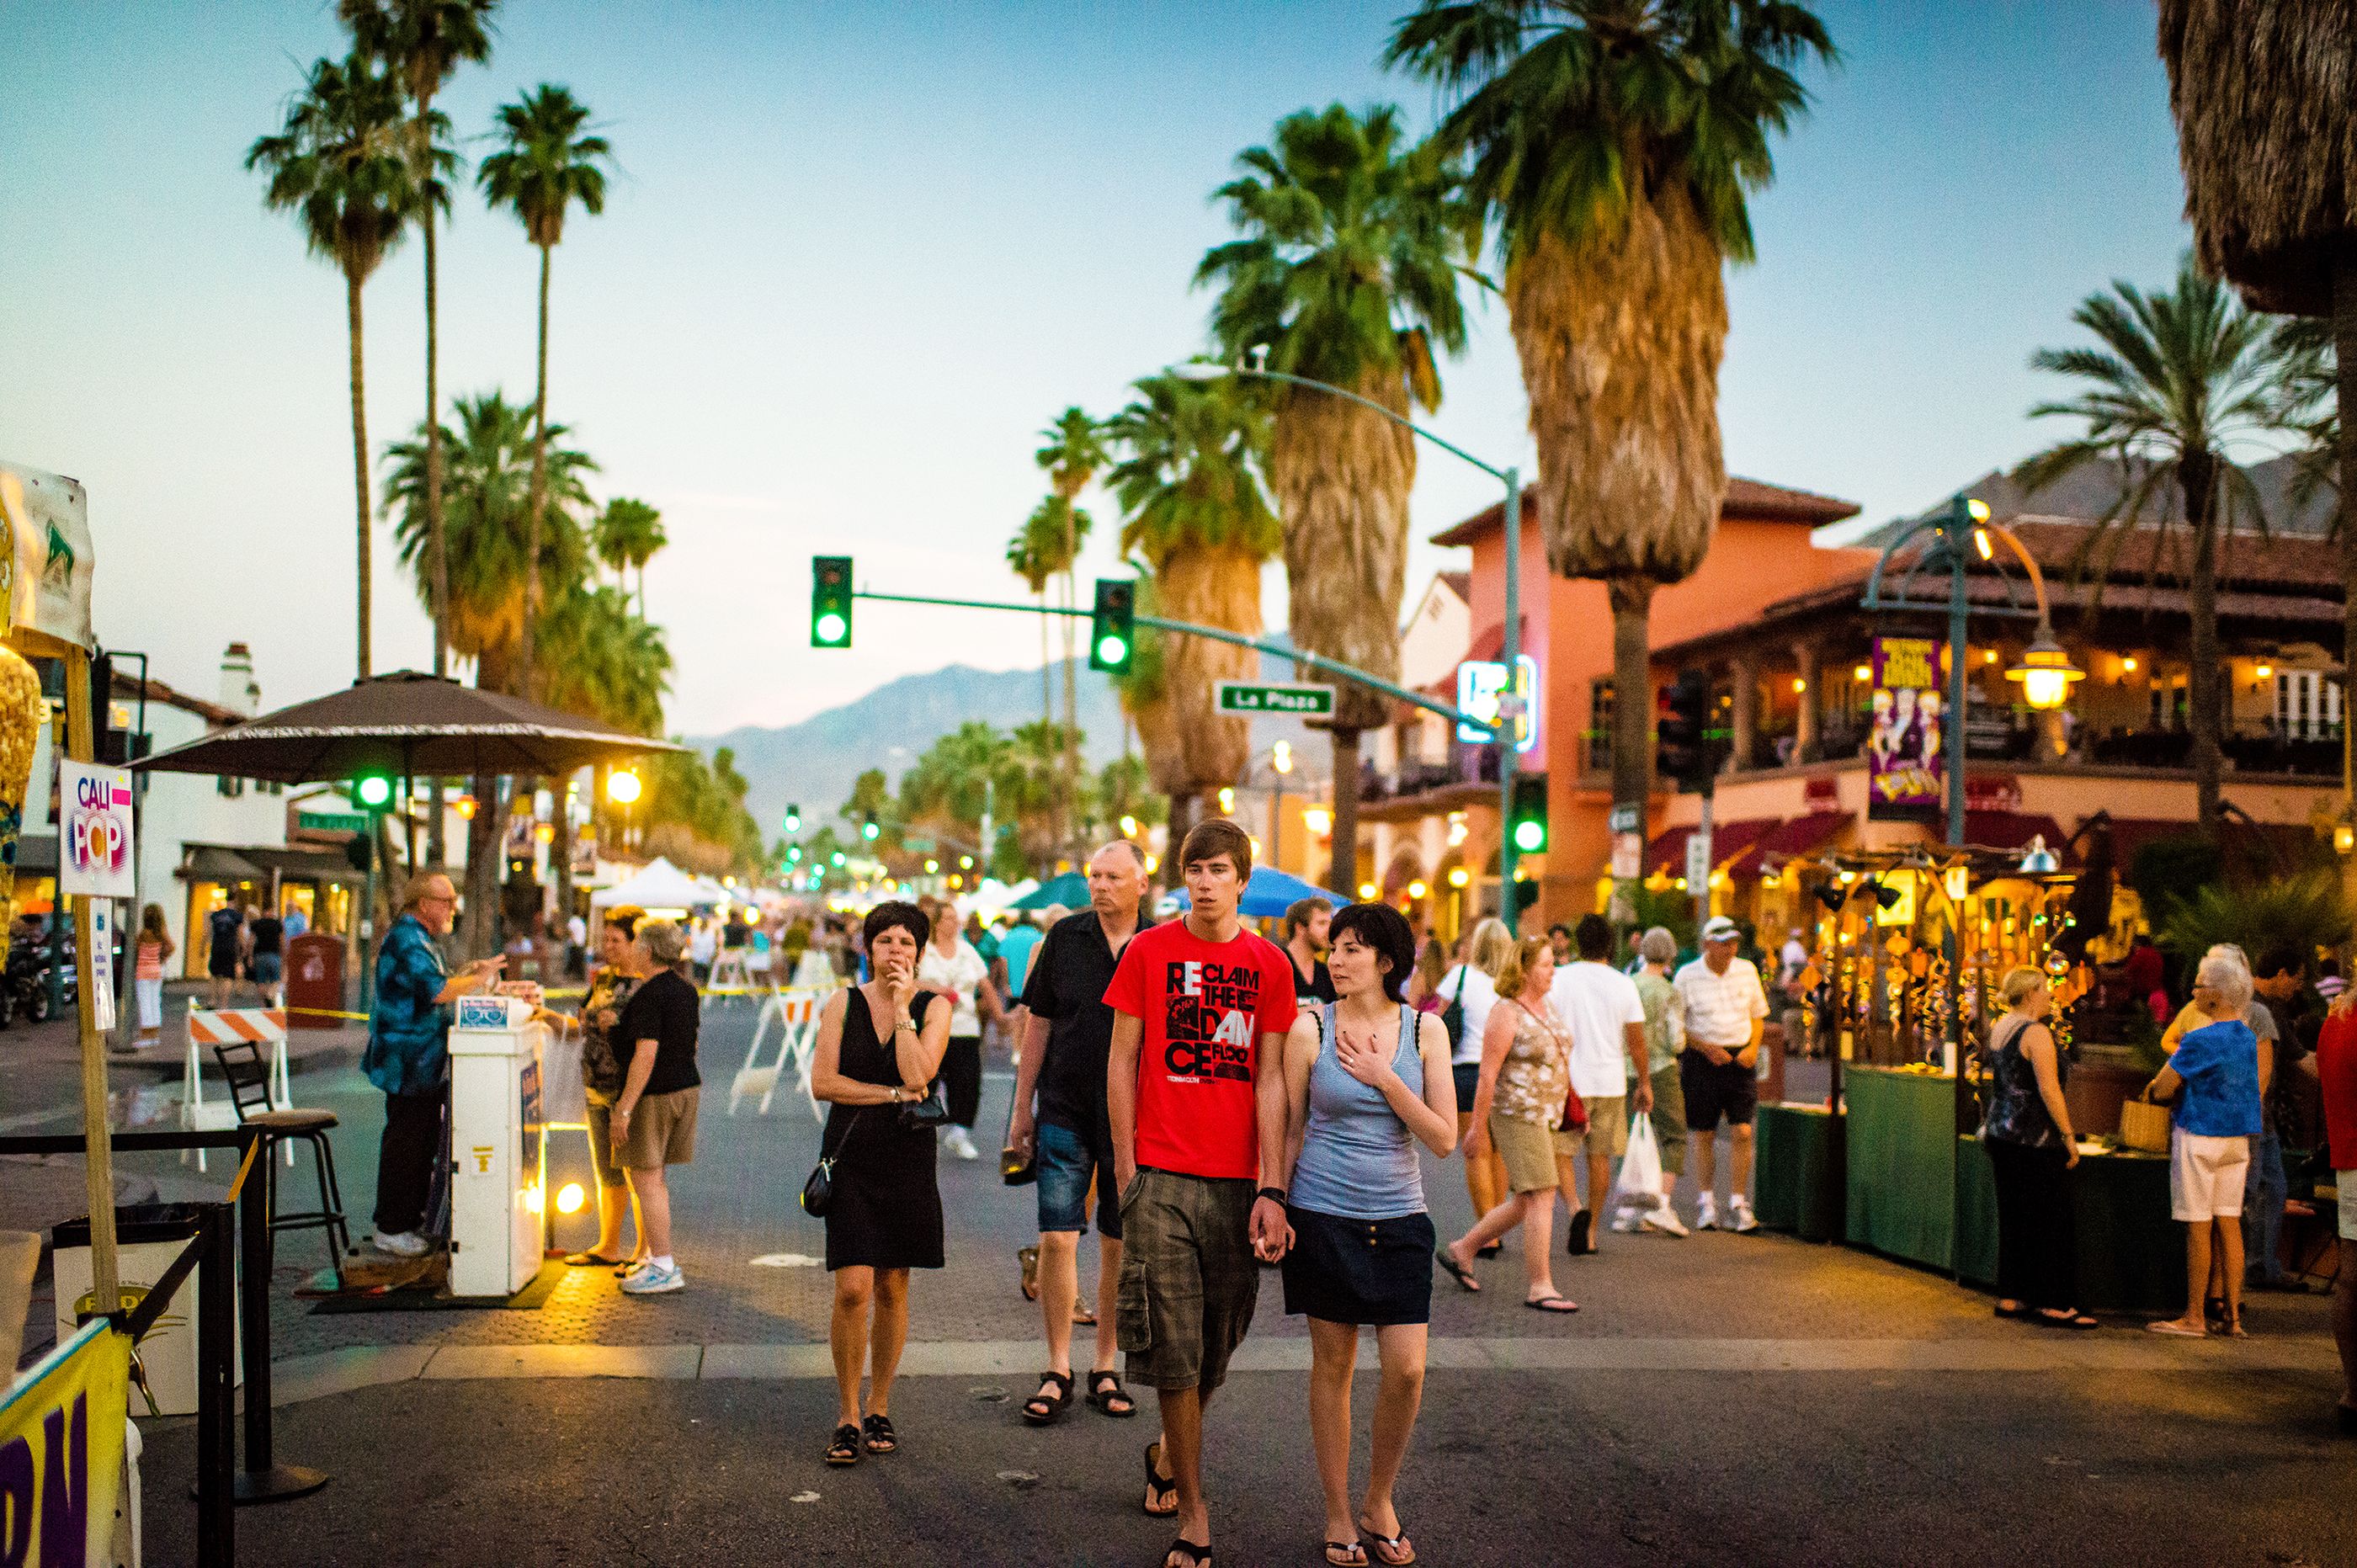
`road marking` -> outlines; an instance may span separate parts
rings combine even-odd
[[[2333,1343],[2327,1335],[2295,1335],[2249,1341],[2160,1341],[2117,1332],[2064,1338],[1790,1339],[1585,1337],[1434,1337],[1428,1344],[1427,1363],[1435,1371],[1472,1370],[1733,1372],[1756,1374],[1849,1372],[1960,1373],[2327,1371],[2333,1366]],[[282,1360],[274,1366],[274,1404],[286,1404],[398,1381],[605,1378],[685,1380],[823,1380],[834,1376],[829,1347],[823,1344],[716,1344],[706,1346],[545,1345],[353,1348]],[[901,1365],[903,1376],[1017,1376],[1037,1367],[1039,1343],[1026,1339],[910,1344]],[[1235,1371],[1302,1373],[1309,1366],[1309,1341],[1297,1336],[1248,1340],[1233,1359]],[[1374,1366],[1373,1345],[1361,1346],[1360,1367]]]

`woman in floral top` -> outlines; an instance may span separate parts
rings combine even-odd
[[[1484,1126],[1505,1165],[1510,1195],[1482,1216],[1467,1234],[1439,1251],[1437,1261],[1468,1292],[1480,1289],[1471,1267],[1479,1249],[1519,1226],[1522,1230],[1526,1273],[1526,1307],[1558,1314],[1578,1310],[1552,1283],[1550,1251],[1559,1155],[1577,1154],[1578,1146],[1558,1131],[1569,1092],[1569,1033],[1548,1001],[1555,961],[1546,938],[1526,938],[1496,976],[1497,1004],[1489,1015],[1472,1117],[1474,1126]]]

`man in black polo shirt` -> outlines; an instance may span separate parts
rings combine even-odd
[[[1022,1407],[1026,1421],[1041,1426],[1059,1420],[1072,1397],[1071,1344],[1078,1277],[1078,1249],[1093,1178],[1101,1253],[1095,1351],[1085,1395],[1108,1416],[1127,1417],[1136,1409],[1114,1369],[1116,1355],[1114,1302],[1122,1262],[1120,1195],[1114,1172],[1105,1071],[1115,1015],[1103,1001],[1121,953],[1140,926],[1140,904],[1147,885],[1144,856],[1135,844],[1122,840],[1101,848],[1087,865],[1091,908],[1056,922],[1033,954],[1021,1000],[1030,1014],[1018,1067],[1008,1145],[1036,1160],[1039,1240],[1039,1284],[1050,1363],[1039,1393]]]

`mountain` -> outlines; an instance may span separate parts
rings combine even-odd
[[[684,738],[707,757],[723,746],[734,749],[736,766],[749,783],[748,805],[766,841],[780,835],[786,806],[799,805],[809,829],[830,818],[848,797],[860,772],[881,767],[896,789],[901,774],[939,737],[974,719],[1007,731],[1040,717],[1041,680],[1039,669],[991,671],[954,663],[931,672],[899,678],[847,703],[782,728],[742,726],[721,735]],[[1121,755],[1124,719],[1108,677],[1083,668],[1077,673],[1083,762],[1095,768]],[[1254,745],[1264,753],[1278,737],[1288,740],[1311,773],[1323,777],[1328,748],[1296,719],[1254,719]],[[1264,657],[1264,680],[1290,681],[1291,663]],[[1060,671],[1052,680],[1060,714],[1062,691]]]

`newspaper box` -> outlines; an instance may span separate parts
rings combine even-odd
[[[516,1294],[535,1276],[543,1262],[542,1052],[548,1030],[533,1020],[533,1006],[523,997],[506,995],[460,996],[449,1041],[451,1063],[451,1255],[449,1288],[453,1296],[504,1299]]]

